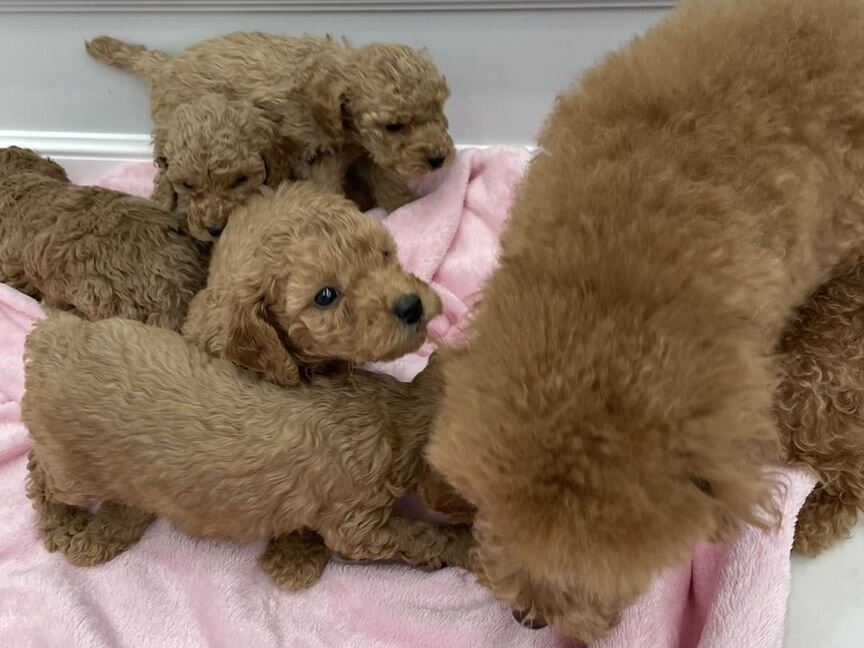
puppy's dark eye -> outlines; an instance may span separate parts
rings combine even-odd
[[[404,129],[405,125],[401,123],[388,123],[385,127],[388,132],[394,133],[402,131]]]
[[[383,253],[383,257],[385,260],[389,260],[391,256],[391,254],[390,252],[385,250]]]
[[[334,304],[340,296],[339,292],[336,288],[326,287],[322,289],[315,295],[314,302],[318,307],[325,308]]]
[[[232,187],[233,188],[238,188],[244,185],[248,182],[248,177],[244,175],[239,177],[233,182]]]
[[[189,191],[191,191],[195,190],[195,186],[190,183],[185,181],[181,183],[181,186],[185,189]]]

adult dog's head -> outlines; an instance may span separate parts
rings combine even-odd
[[[529,264],[505,262],[490,282],[475,323],[471,346],[444,363],[445,393],[440,417],[428,450],[429,461],[476,510],[475,527],[477,577],[528,626],[550,625],[574,640],[592,642],[605,634],[617,621],[622,610],[646,590],[653,575],[688,560],[696,543],[730,538],[745,522],[765,523],[757,509],[771,509],[771,484],[760,472],[756,451],[775,435],[768,405],[759,391],[748,384],[740,352],[733,346],[666,337],[662,329],[640,328],[629,312],[593,312],[590,298],[577,307],[560,293],[554,263],[546,251],[535,251]],[[755,352],[752,363],[765,363]]]

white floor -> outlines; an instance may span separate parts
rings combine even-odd
[[[815,559],[803,558],[793,554],[791,591],[787,612],[785,648],[864,648],[864,522],[860,522],[853,537]]]

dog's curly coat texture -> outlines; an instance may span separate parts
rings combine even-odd
[[[28,493],[39,515],[40,530],[49,550],[60,549],[74,563],[84,565],[104,562],[135,543],[154,516],[164,516],[185,532],[241,542],[273,538],[260,563],[282,585],[294,588],[310,584],[319,575],[330,549],[352,560],[400,559],[429,568],[466,564],[472,535],[463,529],[410,520],[391,513],[395,499],[418,484],[425,474],[423,452],[440,398],[440,380],[434,363],[411,384],[360,371],[331,378],[321,377],[312,384],[285,390],[191,345],[175,333],[127,320],[113,319],[92,323],[61,312],[39,323],[26,341],[23,417],[33,443],[29,466]],[[82,509],[93,501],[103,503],[96,515]],[[328,548],[318,545],[318,533]]]
[[[800,311],[796,321],[783,337],[779,350],[784,354],[784,379],[777,398],[777,410],[782,440],[790,462],[807,465],[817,472],[819,482],[800,512],[796,524],[794,550],[813,556],[850,534],[864,505],[864,335],[864,262],[831,280],[818,291]]]
[[[181,218],[145,200],[106,189],[76,186],[70,183],[61,167],[29,150],[12,147],[0,151],[0,280],[33,297],[41,299],[46,306],[75,311],[91,320],[119,316],[179,330],[192,297],[206,285],[208,250],[189,235]]]
[[[153,134],[154,154],[158,169],[153,198],[162,207],[186,215],[190,232],[199,240],[210,241],[218,238],[232,212],[258,192],[262,186],[276,187],[284,181],[297,179],[301,170],[290,167],[291,157],[285,155],[278,145],[274,123],[249,102],[229,100],[220,95],[209,94],[178,107],[166,120],[155,125]]]
[[[446,392],[429,459],[476,509],[479,572],[496,596],[529,621],[542,618],[574,640],[594,641],[616,623],[621,610],[645,590],[652,574],[688,559],[697,541],[731,539],[746,522],[768,527],[778,516],[769,464],[780,459],[779,434],[771,410],[779,376],[776,348],[785,325],[810,294],[846,262],[864,238],[864,3],[854,0],[688,0],[649,33],[608,58],[558,99],[539,141],[541,149],[520,186],[503,239],[500,270],[490,279],[474,322],[470,349],[444,364]]]
[[[206,351],[258,372],[279,385],[297,385],[307,372],[336,361],[353,364],[394,359],[419,348],[426,338],[426,323],[441,311],[440,299],[429,286],[400,268],[393,239],[381,224],[365,216],[347,198],[321,190],[316,183],[305,181],[280,186],[274,193],[252,199],[233,215],[213,251],[207,287],[193,299],[182,333]],[[398,305],[407,299],[415,301],[414,317],[398,317]],[[321,306],[315,299],[327,289],[334,300]]]
[[[358,47],[326,37],[289,38],[259,33],[235,33],[196,44],[176,56],[105,37],[96,38],[86,44],[88,53],[96,59],[147,79],[151,89],[151,114],[156,134],[178,107],[211,92],[249,102],[276,124],[282,150],[304,162],[322,153],[356,155],[351,149],[364,150],[366,163],[356,169],[369,188],[376,204],[390,211],[410,201],[413,197],[404,184],[452,161],[454,150],[443,108],[450,91],[443,77],[426,53],[404,45],[378,43]]]

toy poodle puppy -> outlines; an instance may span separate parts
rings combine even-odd
[[[183,323],[190,300],[206,284],[208,251],[189,235],[181,219],[146,200],[102,188],[77,186],[70,183],[61,167],[29,150],[12,147],[0,150],[0,280],[52,307],[74,311],[90,320],[119,316],[178,330]]]
[[[336,553],[353,560],[401,559],[433,570],[446,565],[467,566],[471,537],[469,530],[412,520],[391,513],[396,498],[417,486],[423,463],[423,452],[439,400],[440,382],[431,371],[408,385],[386,376],[362,372],[319,378],[312,384],[286,390],[197,348],[173,332],[118,318],[93,323],[60,312],[39,323],[26,341],[23,417],[33,443],[27,492],[39,515],[40,531],[49,549],[60,549],[75,565],[95,564],[110,559],[136,542],[154,516],[164,516],[184,532],[240,542],[271,538],[261,564],[279,584],[296,589],[320,574],[321,552],[304,542],[304,533],[314,532]],[[96,520],[102,527],[81,538],[76,533]],[[95,515],[83,509],[94,501],[103,505]],[[302,558],[312,558],[312,565],[302,566]]]
[[[326,37],[289,38],[259,33],[236,33],[195,44],[177,56],[102,36],[87,43],[87,52],[96,59],[146,79],[151,88],[151,116],[156,130],[167,121],[179,106],[214,92],[251,103],[275,123],[284,148],[303,161],[322,153],[342,153],[358,147],[370,161],[358,170],[378,205],[391,211],[414,198],[405,184],[449,163],[455,155],[443,107],[450,92],[444,78],[426,53],[404,45],[377,43],[358,47]]]
[[[178,107],[164,123],[157,124],[153,132],[154,154],[159,171],[157,176],[153,199],[164,208],[182,213],[187,217],[190,234],[203,241],[212,241],[218,238],[233,210],[258,193],[262,186],[276,187],[284,181],[295,179],[295,171],[288,164],[291,158],[278,146],[274,123],[247,101],[231,101],[219,95],[210,94]]]
[[[213,251],[207,287],[193,299],[182,333],[206,351],[258,372],[279,385],[298,385],[305,373],[332,369],[333,361],[351,365],[394,359],[419,348],[426,338],[426,323],[441,312],[440,298],[425,283],[405,272],[399,264],[393,239],[382,225],[364,215],[345,197],[323,191],[312,181],[280,186],[273,194],[252,199],[233,215]]]
[[[802,554],[815,555],[849,536],[864,505],[864,374],[861,369],[864,351],[864,264],[860,263],[826,283],[807,303],[782,339],[780,350],[784,355],[784,377],[777,400],[777,411],[782,439],[790,462],[809,466],[818,474],[819,482],[799,513],[795,533],[794,549]]]
[[[779,370],[777,347],[785,325],[813,291],[851,258],[864,239],[864,102],[864,3],[854,0],[684,0],[667,19],[584,75],[579,85],[559,97],[539,141],[540,149],[520,186],[503,239],[500,269],[491,277],[474,321],[470,348],[445,364],[445,398],[429,451],[430,461],[476,510],[477,557],[482,581],[529,626],[547,622],[575,641],[594,642],[615,625],[622,610],[644,592],[654,574],[689,560],[696,542],[734,539],[745,524],[774,527],[779,514],[771,467],[782,458],[773,406]]]

